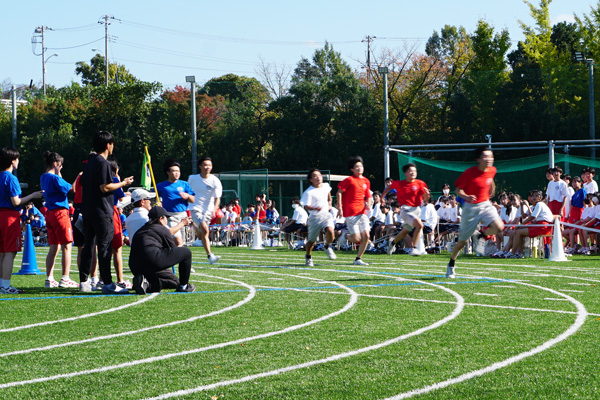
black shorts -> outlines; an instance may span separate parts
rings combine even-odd
[[[307,225],[294,222],[294,223],[291,224],[282,229],[284,233],[294,233],[298,231],[303,232],[307,232],[308,230]]]

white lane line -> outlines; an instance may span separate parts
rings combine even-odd
[[[474,293],[474,295],[481,296],[495,297],[499,297],[499,295],[497,294],[480,293]]]
[[[593,286],[592,284],[582,283],[572,282],[568,282],[570,283],[566,283],[570,285],[581,286]]]
[[[21,381],[16,381],[0,384],[0,389],[10,387],[19,386],[36,383],[51,381],[96,373],[100,373],[113,370],[170,359],[171,358],[183,356],[243,343],[259,339],[266,338],[300,329],[326,320],[332,318],[345,312],[352,308],[357,302],[358,298],[358,294],[350,288],[333,281],[328,283],[330,283],[346,290],[350,295],[350,299],[344,307],[336,311],[304,323],[278,330],[250,337],[239,339],[233,341],[220,343],[205,347],[143,359],[136,360],[124,363],[87,370],[32,379]],[[296,275],[288,274],[283,274],[266,271],[249,271],[253,272],[273,275],[290,276],[305,279],[311,279]]]
[[[134,306],[138,305],[155,298],[157,294],[154,294],[149,296],[145,296],[141,299],[132,303],[101,311],[74,317],[67,318],[58,320],[48,321],[26,325],[14,327],[10,328],[0,329],[0,333],[16,331],[36,327],[50,325],[65,322],[88,318],[95,316],[114,312]]]
[[[565,331],[560,335],[543,343],[539,346],[531,350],[519,354],[481,369],[469,372],[454,378],[418,389],[413,390],[391,397],[385,400],[398,400],[408,398],[450,386],[485,374],[503,368],[533,355],[540,353],[561,342],[577,332],[584,323],[588,315],[587,311],[584,305],[570,296],[548,288],[531,284],[523,283],[525,285],[547,291],[551,293],[562,297],[576,306],[577,310],[577,317],[574,323]]]
[[[220,387],[246,382],[262,378],[281,374],[330,362],[339,360],[382,348],[409,338],[416,336],[443,325],[457,317],[462,311],[464,307],[464,299],[460,294],[440,285],[423,282],[424,283],[445,291],[451,294],[456,298],[456,306],[450,315],[430,325],[417,330],[377,344],[359,349],[304,363],[278,369],[227,381],[218,382],[211,384],[164,394],[156,397],[145,399],[148,400],[155,400],[183,396]],[[363,273],[366,275],[373,275],[368,273]]]
[[[357,277],[355,276],[342,276],[342,275],[337,278],[344,278],[357,279]]]
[[[516,288],[515,286],[501,285],[492,285],[492,287],[506,288],[510,288],[512,289]]]
[[[436,290],[433,289],[423,288],[415,288],[412,290],[421,291],[427,291],[431,292]]]
[[[544,300],[553,301],[569,301],[568,299],[562,298],[544,298]]]
[[[562,292],[566,292],[579,293],[585,293],[585,291],[578,290],[566,289],[561,289]]]
[[[284,281],[284,279],[282,278],[267,278],[267,280],[280,281]]]
[[[147,327],[141,329],[102,336],[76,341],[23,350],[0,354],[0,358],[20,354],[25,354],[38,351],[43,351],[74,345],[76,345],[103,340],[112,339],[118,337],[127,336],[156,329],[164,328],[190,322],[220,314],[242,306],[254,298],[256,294],[256,290],[253,286],[227,278],[220,278],[231,282],[235,282],[239,286],[243,286],[249,290],[249,294],[242,300],[231,306],[202,315],[193,317],[183,320],[174,321],[164,324]],[[153,296],[159,295],[158,293],[154,293]],[[209,275],[201,274],[204,276],[211,276]]]

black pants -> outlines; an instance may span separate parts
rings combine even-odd
[[[134,274],[144,274],[150,285],[147,292],[160,292],[161,289],[174,289],[181,285],[186,285],[189,281],[191,269],[192,254],[189,248],[183,247],[165,248],[164,249],[154,248],[147,248],[144,255],[145,260],[130,260],[130,268]],[[172,271],[172,267],[177,264],[179,265],[178,269],[180,275],[178,279]],[[132,267],[131,261],[138,267]]]
[[[111,255],[112,253],[111,244],[114,234],[113,216],[102,218],[84,217],[84,232],[85,242],[82,250],[79,270],[80,282],[83,282],[87,280],[91,270],[93,249],[95,244],[97,247],[97,254],[99,271],[101,280],[107,285],[112,283],[111,266]]]

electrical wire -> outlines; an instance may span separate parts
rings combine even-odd
[[[45,49],[52,50],[63,50],[77,48],[86,46],[99,41],[104,40],[104,36],[100,38],[90,42],[79,45],[67,47],[62,47],[58,48],[54,47],[48,47]]]
[[[82,26],[66,28],[54,28],[51,30],[58,31],[81,31],[102,28],[101,26],[96,23],[93,24],[83,25]]]
[[[162,66],[175,68],[188,69],[202,70],[207,71],[213,71],[231,73],[236,73],[251,74],[255,72],[249,71],[241,71],[229,70],[225,71],[222,69],[216,69],[197,67],[168,64],[157,63],[151,62],[134,60],[121,58],[118,58],[119,61],[124,61],[138,63],[142,64]]]

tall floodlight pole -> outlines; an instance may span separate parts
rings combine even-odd
[[[388,98],[388,67],[379,67],[378,71],[383,77],[383,91],[384,125],[384,179],[390,177],[390,171],[389,148],[389,121]]]
[[[191,118],[192,140],[192,173],[195,174],[197,173],[197,139],[196,116],[196,107],[195,90],[196,92],[195,83],[195,76],[186,76],[186,82],[191,82]]]
[[[586,63],[588,66],[588,75],[589,97],[589,121],[590,139],[595,140],[595,117],[594,94],[594,77],[593,72],[594,60],[586,58],[582,52],[575,52],[575,57],[576,61]],[[591,157],[594,158],[596,157],[596,148],[591,146]],[[596,145],[593,142],[592,145]]]
[[[17,138],[17,101],[16,86],[13,85],[12,88],[12,147],[16,149],[17,147],[17,142],[16,144]]]

